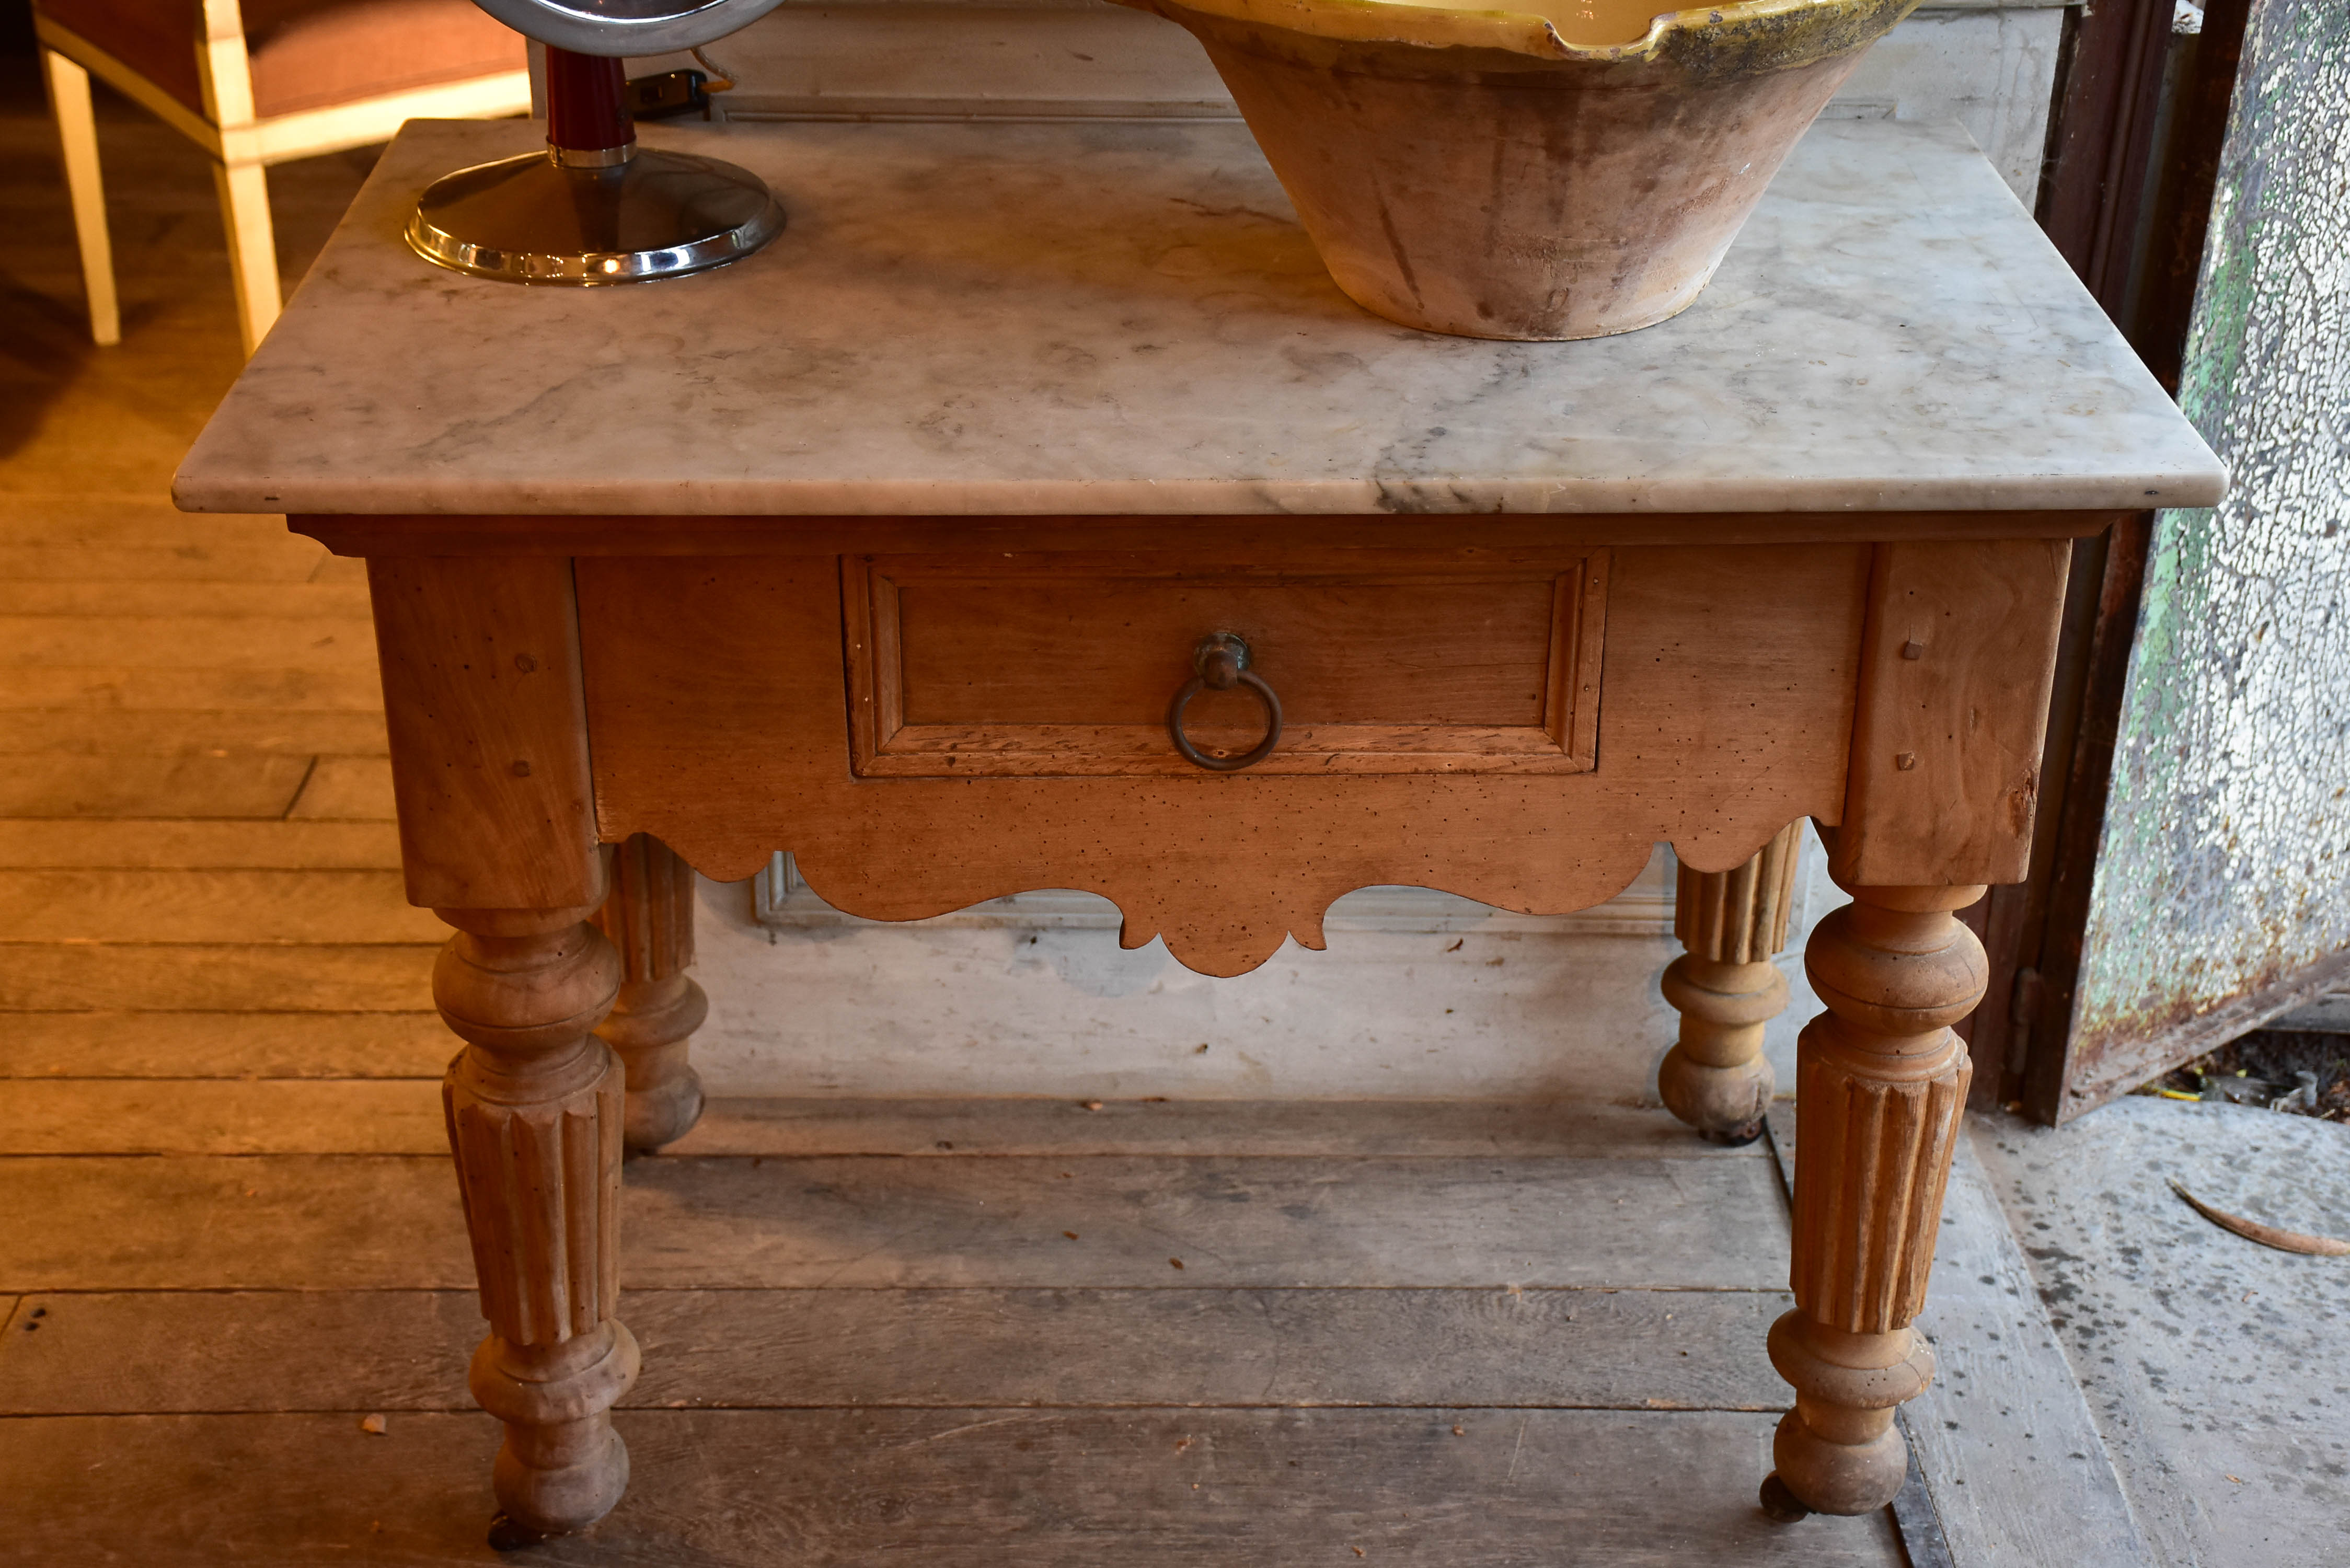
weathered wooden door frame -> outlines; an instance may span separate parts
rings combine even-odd
[[[2069,15],[2038,215],[2043,228],[2164,384],[2176,393],[2251,0],[2210,0],[2199,40],[2171,71],[2171,0],[2122,0]],[[2029,881],[1994,890],[1970,915],[1991,960],[1990,988],[1970,1032],[1979,1101],[2013,1105],[2048,1124],[2089,1107],[2064,1094],[2073,1067],[2073,1026],[2092,888],[2153,525],[2151,512],[2076,543],[2043,764],[2042,802]],[[2136,1082],[2246,1031],[2328,982],[2333,966],[2320,966],[2176,1027],[2150,1031],[2136,1053]]]

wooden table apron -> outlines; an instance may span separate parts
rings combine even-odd
[[[436,1002],[470,1049],[451,1068],[449,1112],[491,1335],[473,1362],[474,1392],[508,1427],[495,1477],[502,1508],[529,1530],[577,1529],[619,1500],[627,1461],[606,1413],[634,1376],[637,1350],[615,1315],[620,1077],[593,1031],[612,1005],[620,961],[588,921],[607,894],[608,845],[651,833],[711,877],[742,879],[785,847],[828,901],[873,919],[913,919],[1042,886],[1093,889],[1119,904],[1128,947],[1162,935],[1179,960],[1211,975],[1247,971],[1290,937],[1316,949],[1329,902],[1366,884],[1423,884],[1533,913],[1574,911],[1612,897],[1665,841],[1700,872],[1739,867],[1795,818],[1814,819],[1854,902],[1815,928],[1806,962],[1828,1010],[1803,1033],[1793,1310],[1772,1333],[1773,1359],[1799,1393],[1776,1444],[1780,1478],[1812,1509],[1857,1513],[1889,1501],[1906,1463],[1892,1411],[1931,1376],[1931,1355],[1912,1339],[1970,1066],[1951,1030],[1982,992],[1982,951],[1950,912],[2025,874],[2069,539],[2106,526],[2111,512],[1449,518],[648,518],[300,516],[293,526],[369,560],[409,896],[460,928],[435,971]],[[1257,769],[1217,774],[1181,763],[1164,736],[1165,701],[1189,674],[1191,639],[1219,629],[1248,635],[1289,711],[1284,746]]]

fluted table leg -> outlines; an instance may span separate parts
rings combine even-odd
[[[617,1231],[623,1106],[622,1070],[594,1031],[612,1004],[622,970],[613,948],[580,908],[551,910],[437,910],[457,931],[434,969],[434,998],[448,1026],[469,1044],[450,1066],[443,1096],[489,1334],[473,1357],[469,1383],[477,1401],[506,1427],[492,1480],[502,1517],[491,1538],[503,1546],[588,1526],[616,1505],[628,1481],[628,1455],[608,1413],[638,1374],[638,1345],[615,1315],[618,1290]]]
[[[1951,913],[1980,898],[1983,887],[1850,887],[1854,902],[1822,920],[1806,946],[1806,971],[1827,1009],[1799,1037],[1798,1137],[1792,1284],[1797,1305],[1773,1326],[1769,1345],[1773,1363],[1797,1391],[1796,1406],[1777,1428],[1774,1475],[1763,1484],[1763,1505],[1776,1515],[1866,1513],[1890,1502],[1905,1480],[1907,1455],[1893,1413],[1931,1381],[1934,1359],[1909,1327],[1923,1305],[1945,1190],[1971,1072],[1964,1044],[1951,1030],[1980,1001],[1988,975],[1981,944]]]
[[[1762,1054],[1763,1028],[1786,1006],[1789,988],[1772,959],[1785,945],[1803,824],[1793,822],[1743,866],[1720,874],[1679,867],[1674,930],[1687,950],[1664,972],[1661,992],[1680,1015],[1679,1040],[1659,1066],[1658,1088],[1667,1108],[1711,1141],[1736,1147],[1758,1138],[1775,1085],[1772,1067]]]
[[[626,971],[612,1012],[597,1032],[622,1059],[627,1081],[625,1142],[630,1150],[651,1151],[676,1140],[695,1126],[703,1106],[702,1085],[689,1058],[691,1037],[708,1014],[707,994],[685,972],[694,961],[694,872],[657,837],[639,833],[621,844],[613,856],[611,892],[595,919],[619,952]]]

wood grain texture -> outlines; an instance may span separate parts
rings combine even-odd
[[[13,757],[46,753],[87,755],[164,754],[258,752],[313,755],[324,753],[384,753],[383,726],[380,715],[369,712],[243,712],[128,713],[112,711],[0,711],[0,753]]]
[[[399,870],[398,835],[390,824],[242,822],[133,819],[105,821],[47,818],[25,820],[0,819],[0,866],[14,868]]]
[[[15,1014],[0,1033],[0,1078],[15,1079],[0,1100],[0,1154],[439,1154],[446,1145],[436,1085],[458,1044],[435,1014]],[[670,1148],[678,1156],[785,1158],[883,1155],[921,1159],[982,1157],[1565,1158],[1705,1160],[1740,1158],[1696,1145],[1655,1109],[1570,1104],[1539,1107],[1510,1102],[1143,1102],[986,1101],[775,1100],[761,1097],[712,1101],[702,1121]]]
[[[1221,630],[1246,639],[1256,672],[1278,690],[1285,724],[1279,749],[1253,767],[1254,774],[1587,772],[1594,763],[1605,625],[1606,553],[1343,551],[1275,568],[1253,560],[1222,563],[1205,549],[1192,554],[1014,553],[844,556],[843,599],[857,773],[867,777],[1188,775],[1195,766],[1175,751],[1168,732],[1168,701],[1192,674],[1192,650],[1201,637]],[[1253,697],[1241,691],[1200,693],[1188,707],[1186,732],[1203,747],[1245,752],[1264,731],[1264,714]]]
[[[24,463],[12,464],[12,504],[0,517],[0,545],[69,549],[131,545],[175,551],[192,560],[224,545],[273,547],[313,568],[319,553],[300,536],[290,536],[281,517],[265,514],[211,514],[197,517],[179,512],[161,487],[142,485],[140,480],[163,477],[174,462],[180,438],[150,429],[138,431],[146,450],[140,454],[150,472],[119,486],[90,484],[86,472],[79,485],[24,483]],[[120,420],[120,410],[84,407],[75,410],[78,446],[86,451],[101,443],[107,425]],[[214,363],[207,385],[224,389],[234,377],[217,373],[224,367]],[[184,430],[200,430],[204,415],[192,409]],[[83,580],[100,580],[105,573],[87,570],[74,575]]]
[[[49,710],[99,705],[133,711],[307,711],[375,713],[381,711],[381,689],[376,671],[357,664],[317,670],[140,668],[109,662],[97,665],[21,669],[0,685],[0,706],[11,710]]]
[[[266,1010],[279,1012],[399,1012],[411,1010],[426,995],[434,949],[427,945],[221,944],[26,944],[9,947],[0,966],[0,1012]]]
[[[1583,1102],[1359,1100],[1281,1101],[986,1099],[847,1099],[716,1098],[695,1131],[671,1152],[681,1155],[1119,1156],[1180,1155],[1421,1158],[1549,1156],[1718,1160],[1748,1158],[1692,1145],[1672,1121],[1654,1108]]]
[[[216,616],[227,618],[340,619],[363,631],[370,611],[364,584],[317,581],[168,582],[109,580],[94,572],[88,580],[42,580],[0,577],[0,616],[88,616],[95,618]],[[186,514],[175,514],[184,526]]]
[[[1048,881],[1104,893],[1120,904],[1128,947],[1163,932],[1179,959],[1209,974],[1244,972],[1290,936],[1319,948],[1322,910],[1347,890],[1384,882],[1432,886],[1518,910],[1560,912],[1597,903],[1628,883],[1659,839],[1702,869],[1739,865],[1796,815],[1833,814],[1842,800],[1865,559],[1850,545],[1613,551],[1597,773],[1556,777],[1250,777],[853,781],[843,720],[838,589],[831,562],[791,558],[582,560],[577,565],[603,836],[654,832],[708,876],[739,879],[788,840],[807,877],[835,905],[874,919],[918,919]]]
[[[411,1079],[434,1084],[457,1045],[435,1013],[414,1011],[359,1012],[12,1012],[0,1022],[0,1079],[72,1079],[82,1086],[56,1092],[79,1101],[78,1110],[52,1106],[94,1128],[106,1114],[96,1085],[109,1079],[172,1079],[176,1094],[204,1094],[198,1079],[237,1080],[227,1093],[238,1102],[259,1102],[284,1092],[274,1079]],[[321,1116],[341,1126],[376,1110],[338,1083],[315,1085],[334,1106]],[[262,1127],[281,1122],[284,1111],[272,1107],[255,1109],[249,1119]],[[153,1136],[162,1139],[170,1109],[160,1104]]]
[[[1990,545],[1904,544],[1878,545],[1871,576],[1849,790],[1830,854],[1833,872],[1846,885],[2008,884],[2027,875],[2055,650],[2071,551],[2054,541],[2024,539]]]
[[[551,909],[599,903],[605,891],[596,838],[570,566],[559,557],[486,562],[411,558],[369,564],[409,898],[421,906],[453,909]]]
[[[313,763],[308,755],[248,751],[223,756],[205,754],[20,754],[8,756],[0,771],[0,816],[17,818],[112,818],[175,817],[185,819],[275,820],[282,817],[296,798]]]
[[[1783,1530],[1755,1511],[1751,1495],[1771,1417],[1733,1412],[1492,1411],[1453,1410],[622,1412],[637,1481],[627,1503],[593,1533],[534,1550],[536,1563],[659,1567],[775,1563],[844,1568],[899,1557],[999,1568],[1095,1568],[1110,1560],[1224,1568],[1235,1563],[1387,1563],[1452,1568],[1468,1557],[1494,1568],[1680,1568],[1693,1542],[1754,1568],[1892,1568],[1903,1560],[1886,1515]],[[393,1417],[380,1438],[363,1434],[352,1414],[79,1417],[0,1424],[0,1467],[38,1501],[0,1546],[0,1562],[134,1561],[159,1568],[205,1568],[234,1557],[265,1518],[274,1537],[338,1563],[419,1564],[482,1560],[480,1476],[496,1439],[486,1418],[430,1413]],[[1719,1487],[1660,1487],[1659,1476],[1725,1477]],[[92,1489],[92,1466],[120,1483]]]
[[[17,1080],[0,1099],[0,1153],[317,1154],[437,1154],[446,1147],[435,1088],[458,1043],[435,1014],[13,1014],[0,1032],[0,1077]],[[748,1099],[717,1099],[672,1153],[701,1157],[893,1156],[906,1158],[1160,1156],[1397,1158],[1554,1157],[1706,1160],[1741,1158],[1696,1146],[1656,1109],[1571,1103],[1375,1101],[1299,1102]]]
[[[381,870],[175,869],[0,869],[0,943],[406,943],[432,941],[446,932],[442,924],[403,900],[400,873]]]
[[[1787,1394],[1762,1353],[1764,1331],[1787,1301],[1783,1293],[1487,1289],[629,1291],[627,1316],[646,1355],[644,1374],[619,1407],[775,1408],[1412,1406],[1779,1410]],[[42,1294],[25,1299],[45,1312],[38,1333],[0,1333],[0,1415],[470,1409],[463,1368],[483,1325],[470,1292],[291,1291]]]
[[[344,664],[364,666],[373,653],[365,621],[339,614],[309,618],[192,616],[137,617],[125,614],[100,619],[84,615],[0,616],[0,669],[21,666],[184,665],[211,670],[310,668]]]
[[[46,581],[99,580],[243,584],[254,581],[291,586],[307,582],[318,563],[318,550],[306,539],[285,539],[226,543],[182,543],[176,546],[165,541],[120,545],[16,544],[0,535],[0,573],[14,580]]]
[[[289,821],[391,822],[397,819],[397,800],[392,772],[380,756],[321,756],[286,814]]]
[[[671,1288],[1492,1286],[1777,1290],[1784,1284],[1786,1238],[1773,1210],[1768,1162],[1734,1156],[1721,1158],[1365,1159],[1010,1157],[988,1160],[663,1158],[631,1163],[622,1189],[623,1287]],[[267,1159],[19,1157],[0,1166],[0,1290],[460,1288],[473,1282],[453,1179],[446,1158],[282,1156]]]
[[[19,1078],[0,1093],[0,1155],[57,1154],[112,1155],[429,1154],[446,1144],[446,1132],[434,1079],[383,1079],[351,1082],[244,1082],[119,1078]],[[441,1030],[441,1066],[457,1044]]]

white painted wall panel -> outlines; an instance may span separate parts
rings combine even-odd
[[[1623,897],[1580,916],[1516,916],[1424,889],[1366,889],[1333,907],[1321,953],[1289,945],[1250,976],[1214,981],[1182,969],[1159,943],[1122,952],[1112,906],[1083,893],[999,901],[960,914],[890,927],[837,914],[807,894],[788,902],[781,929],[757,923],[751,884],[702,884],[699,974],[713,1005],[694,1053],[712,1093],[1122,1097],[1567,1097],[1653,1103],[1653,1074],[1676,1029],[1656,981],[1679,950],[1670,934],[1671,860],[1662,850]],[[1769,1040],[1782,1085],[1792,1085],[1794,1031],[1817,1007],[1800,972],[1800,944],[1814,918],[1842,901],[1807,843],[1786,968],[1797,999]]]
[[[715,57],[740,75],[741,87],[723,98],[730,117],[737,119],[1172,116],[1234,118],[1232,102],[1196,42],[1173,23],[1101,0],[833,0],[826,5],[788,5],[716,47]],[[1960,120],[2027,204],[2036,191],[2064,15],[2064,5],[1959,4],[1920,9],[1875,47],[1827,112],[1840,116]],[[693,63],[680,55],[631,65],[639,72]]]
[[[2045,146],[2054,78],[2063,33],[2064,10],[2051,7],[1919,10],[1871,48],[1826,111],[1829,116],[1960,121],[2028,209],[2036,198]]]

